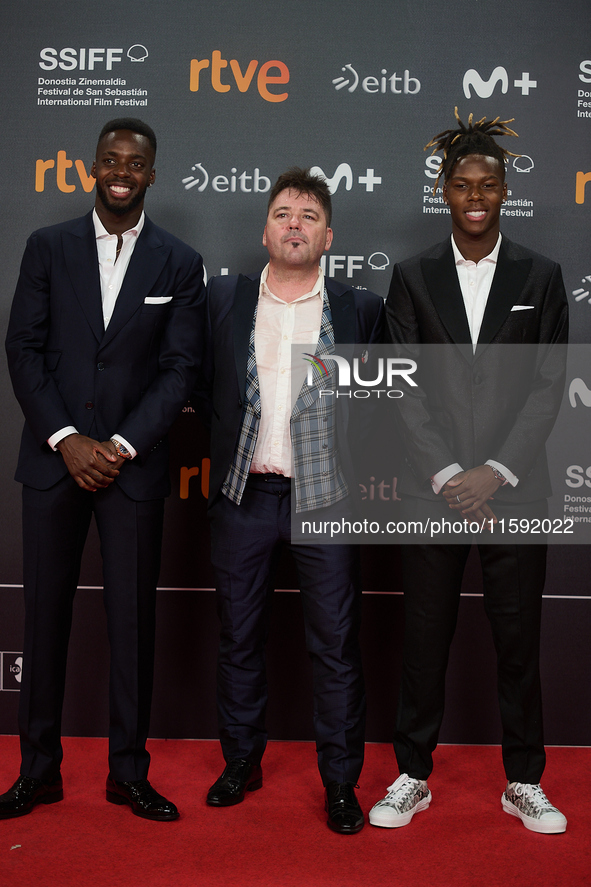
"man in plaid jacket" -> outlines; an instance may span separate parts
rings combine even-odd
[[[207,795],[209,806],[229,806],[243,801],[246,792],[262,787],[261,759],[266,746],[265,715],[267,696],[265,653],[274,568],[282,545],[288,545],[296,562],[304,611],[307,644],[314,675],[314,719],[319,769],[326,791],[327,824],[336,832],[353,835],[365,822],[354,791],[363,763],[365,700],[358,640],[361,596],[358,547],[350,545],[292,544],[292,497],[297,514],[314,513],[326,521],[350,516],[350,495],[355,489],[348,442],[347,409],[336,411],[332,398],[318,396],[327,379],[307,383],[291,364],[291,345],[315,345],[315,357],[333,353],[336,345],[381,342],[384,301],[375,294],[350,288],[325,277],[318,261],[332,243],[330,190],[324,180],[296,167],[281,176],[271,191],[263,240],[271,260],[260,275],[213,278],[208,287],[210,328],[209,357],[211,380],[212,437],[209,510],[221,632],[218,672],[218,718],[226,767]]]

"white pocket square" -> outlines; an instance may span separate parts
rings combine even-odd
[[[168,302],[172,300],[173,296],[164,296],[160,297],[147,297],[143,300],[145,304],[163,304]]]
[[[511,310],[512,311],[533,310],[535,306],[529,305],[514,305]]]

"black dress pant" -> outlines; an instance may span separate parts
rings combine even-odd
[[[23,775],[49,780],[59,773],[62,757],[61,722],[73,602],[79,576],[81,557],[93,512],[98,525],[103,563],[104,597],[110,646],[110,683],[109,766],[114,779],[124,781],[146,778],[150,759],[145,747],[149,725],[153,678],[156,585],[159,574],[164,500],[133,501],[115,483],[94,492],[83,491],[68,474],[51,489],[42,491],[23,487],[23,538],[25,610],[25,634],[19,716]]]
[[[491,626],[497,657],[498,693],[502,725],[502,753],[507,780],[538,784],[545,765],[539,661],[541,608],[546,566],[546,545],[481,544],[478,548],[483,572],[484,606]],[[400,771],[420,779],[427,779],[433,768],[432,754],[436,746],[444,711],[445,679],[450,647],[456,626],[462,578],[470,544],[458,545],[404,545],[402,553],[405,611],[404,661],[394,746]]]
[[[355,545],[291,545],[291,497],[289,480],[278,476],[250,475],[240,506],[221,495],[211,508],[212,562],[215,570],[221,634],[218,668],[218,714],[221,744],[225,759],[244,758],[259,763],[266,747],[265,713],[267,700],[265,653],[273,588],[273,573],[282,545],[288,545],[296,563],[303,607],[307,648],[313,665],[314,721],[319,770],[324,782],[357,782],[364,758],[365,698],[358,637],[360,624],[361,591],[359,573],[359,551]],[[328,520],[346,507],[340,504],[321,511]]]

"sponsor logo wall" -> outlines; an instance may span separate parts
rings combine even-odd
[[[34,229],[86,213],[93,206],[94,184],[90,171],[98,130],[112,116],[140,116],[153,126],[158,137],[157,179],[145,206],[153,219],[202,252],[208,275],[256,271],[267,261],[261,241],[270,186],[289,165],[311,166],[327,178],[333,195],[335,239],[322,264],[330,275],[386,296],[394,264],[449,235],[449,212],[434,184],[439,159],[422,150],[433,135],[452,126],[454,105],[462,116],[514,118],[519,139],[505,139],[507,149],[522,154],[507,164],[508,198],[503,208],[502,229],[507,236],[561,262],[571,309],[571,341],[591,342],[591,26],[587,0],[566,0],[550,31],[551,0],[524,0],[516,9],[458,0],[443,16],[436,0],[423,0],[411,6],[376,0],[359,17],[359,5],[351,1],[300,4],[299,14],[255,0],[246,5],[235,0],[196,11],[190,0],[179,0],[168,7],[146,0],[141,21],[111,23],[120,10],[113,0],[90,12],[72,0],[55,5],[33,0],[25,17],[12,16],[2,30],[3,113],[11,137],[0,144],[4,177],[0,247],[4,284],[0,306],[3,333],[26,239]],[[209,562],[205,504],[209,479],[208,438],[188,405],[171,434],[173,494],[167,505],[153,734],[216,736],[213,681],[217,627]],[[574,545],[562,554],[553,550],[549,564],[543,665],[548,742],[583,743],[591,734],[590,705],[579,704],[574,718],[566,690],[591,663],[582,635],[591,604],[588,549]],[[465,597],[450,675],[454,702],[444,724],[443,741],[495,742],[499,739],[493,653],[479,598]],[[398,674],[379,634],[385,623],[393,628],[389,640],[398,651],[401,632],[401,588],[395,547],[364,553],[366,672],[374,687],[369,715],[368,739],[391,739]],[[0,651],[18,651],[22,646],[20,491],[13,478],[22,421],[3,363],[0,408],[3,419],[0,525]],[[84,559],[71,654],[70,698],[64,715],[66,732],[105,732],[106,699],[101,677],[86,675],[86,649],[91,619],[100,619],[100,561],[95,539]],[[285,639],[270,642],[269,661],[276,701],[270,701],[271,736],[310,738],[306,709],[310,673],[299,634],[288,644],[293,661],[285,663]],[[566,506],[588,508],[591,474],[588,438],[561,442],[565,454],[556,487]],[[0,731],[14,733],[18,679],[19,653],[2,652]],[[391,462],[367,478],[364,495],[396,502],[396,442]],[[571,408],[590,417],[591,378],[586,367],[575,367],[568,383]],[[299,601],[294,593],[276,595],[276,623],[297,626]],[[286,560],[280,567],[279,588],[294,589],[293,567]],[[465,672],[486,675],[486,687],[473,694]],[[102,700],[94,715],[79,716],[92,692]],[[465,593],[480,593],[477,568],[467,578]],[[287,686],[295,701],[295,721],[282,705]],[[106,663],[104,637],[94,657]],[[177,674],[192,674],[203,690]]]

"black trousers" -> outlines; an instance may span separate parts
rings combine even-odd
[[[273,589],[273,574],[282,544],[290,547],[298,572],[305,624],[306,641],[313,668],[314,702],[314,722],[319,770],[324,782],[357,782],[364,758],[365,698],[359,644],[361,596],[358,547],[343,545],[292,545],[290,540],[291,520],[290,480],[266,475],[250,475],[240,506],[221,495],[211,508],[212,562],[215,570],[221,633],[218,667],[218,712],[221,746],[226,759],[243,758],[259,762],[266,747],[265,713],[268,694],[265,661],[265,653]],[[321,511],[328,519],[344,509],[341,504]]]
[[[547,545],[480,544],[478,548],[482,566],[485,610],[491,625],[497,656],[498,693],[503,732],[502,753],[507,780],[538,784],[545,766],[539,660],[541,609],[546,563]],[[405,611],[404,661],[394,746],[400,770],[415,778],[427,779],[433,768],[432,754],[436,746],[444,711],[445,677],[451,643],[456,626],[462,578],[471,544],[453,545],[404,545],[402,553]]]
[[[23,775],[47,780],[58,774],[62,758],[61,722],[73,602],[79,575],[82,554],[93,512],[99,532],[103,565],[104,594],[110,649],[110,684],[109,767],[114,778],[123,781],[146,778],[150,759],[145,747],[149,725],[153,678],[156,587],[160,565],[164,500],[133,501],[114,483],[93,493],[82,490],[69,475],[52,488],[44,491],[23,487],[23,539],[25,611],[25,633],[19,715]]]

